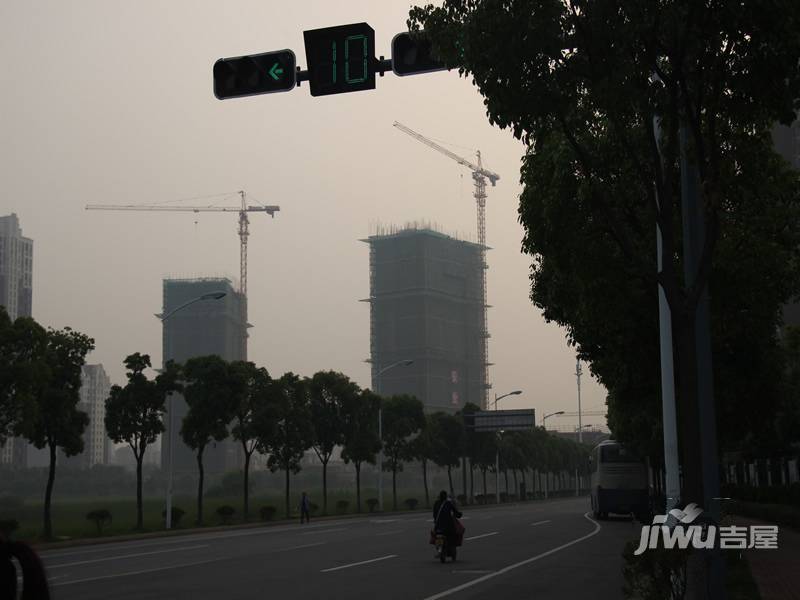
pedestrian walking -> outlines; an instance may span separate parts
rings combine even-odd
[[[310,522],[310,500],[306,492],[302,492],[301,500],[300,505],[300,511],[301,525],[304,521],[304,517],[306,523]]]

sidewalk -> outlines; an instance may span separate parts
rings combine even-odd
[[[762,600],[800,600],[800,532],[787,527],[779,526],[778,550],[761,550],[753,549],[744,551],[750,567],[752,575],[758,587]],[[770,525],[770,523],[740,516],[732,516],[731,520],[737,525]]]

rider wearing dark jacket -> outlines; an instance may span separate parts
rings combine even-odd
[[[462,518],[462,513],[457,509],[454,502],[449,498],[446,491],[441,491],[437,500],[433,507],[434,527],[435,531],[445,535],[451,539],[455,534],[455,518]]]

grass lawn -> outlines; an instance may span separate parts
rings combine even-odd
[[[52,512],[54,536],[58,539],[73,539],[99,536],[94,523],[86,519],[86,513],[96,509],[107,509],[112,514],[112,522],[103,526],[103,537],[133,533],[136,520],[136,497],[102,497],[59,500],[56,496],[53,503]],[[19,521],[19,527],[12,537],[19,540],[34,541],[39,540],[43,527],[43,504],[39,502],[27,502],[22,506],[11,509],[0,507],[0,519],[11,518]],[[204,525],[209,526],[221,525],[221,521],[215,510],[221,506],[229,505],[236,509],[230,524],[242,523],[242,496],[204,498]],[[272,505],[276,509],[273,520],[285,519],[285,499],[282,493],[254,494],[250,497],[250,521],[259,521],[259,508]],[[161,497],[145,497],[143,506],[145,531],[159,531],[164,529],[162,515],[165,500]],[[356,509],[355,494],[352,490],[328,490],[328,515],[353,513]],[[182,508],[185,513],[176,528],[196,527],[196,497],[188,495],[181,495],[173,498],[173,506]],[[310,501],[319,506],[312,514],[322,514],[322,490],[309,490]],[[424,494],[398,494],[398,509],[407,509],[403,502],[406,498],[413,497],[420,499],[418,508],[424,506]],[[364,489],[362,493],[362,511],[367,512],[366,499],[376,497],[375,489]],[[290,499],[293,516],[297,515],[300,491],[293,491]],[[390,492],[384,499],[387,509],[391,509],[392,500]],[[347,507],[341,510],[336,503],[341,500],[347,502]]]

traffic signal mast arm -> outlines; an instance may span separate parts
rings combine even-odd
[[[454,153],[431,140],[396,121],[393,124],[395,127],[426,145],[449,157],[460,164],[468,168],[475,173],[486,177],[491,183],[493,187],[500,178],[499,175],[484,168]]]

